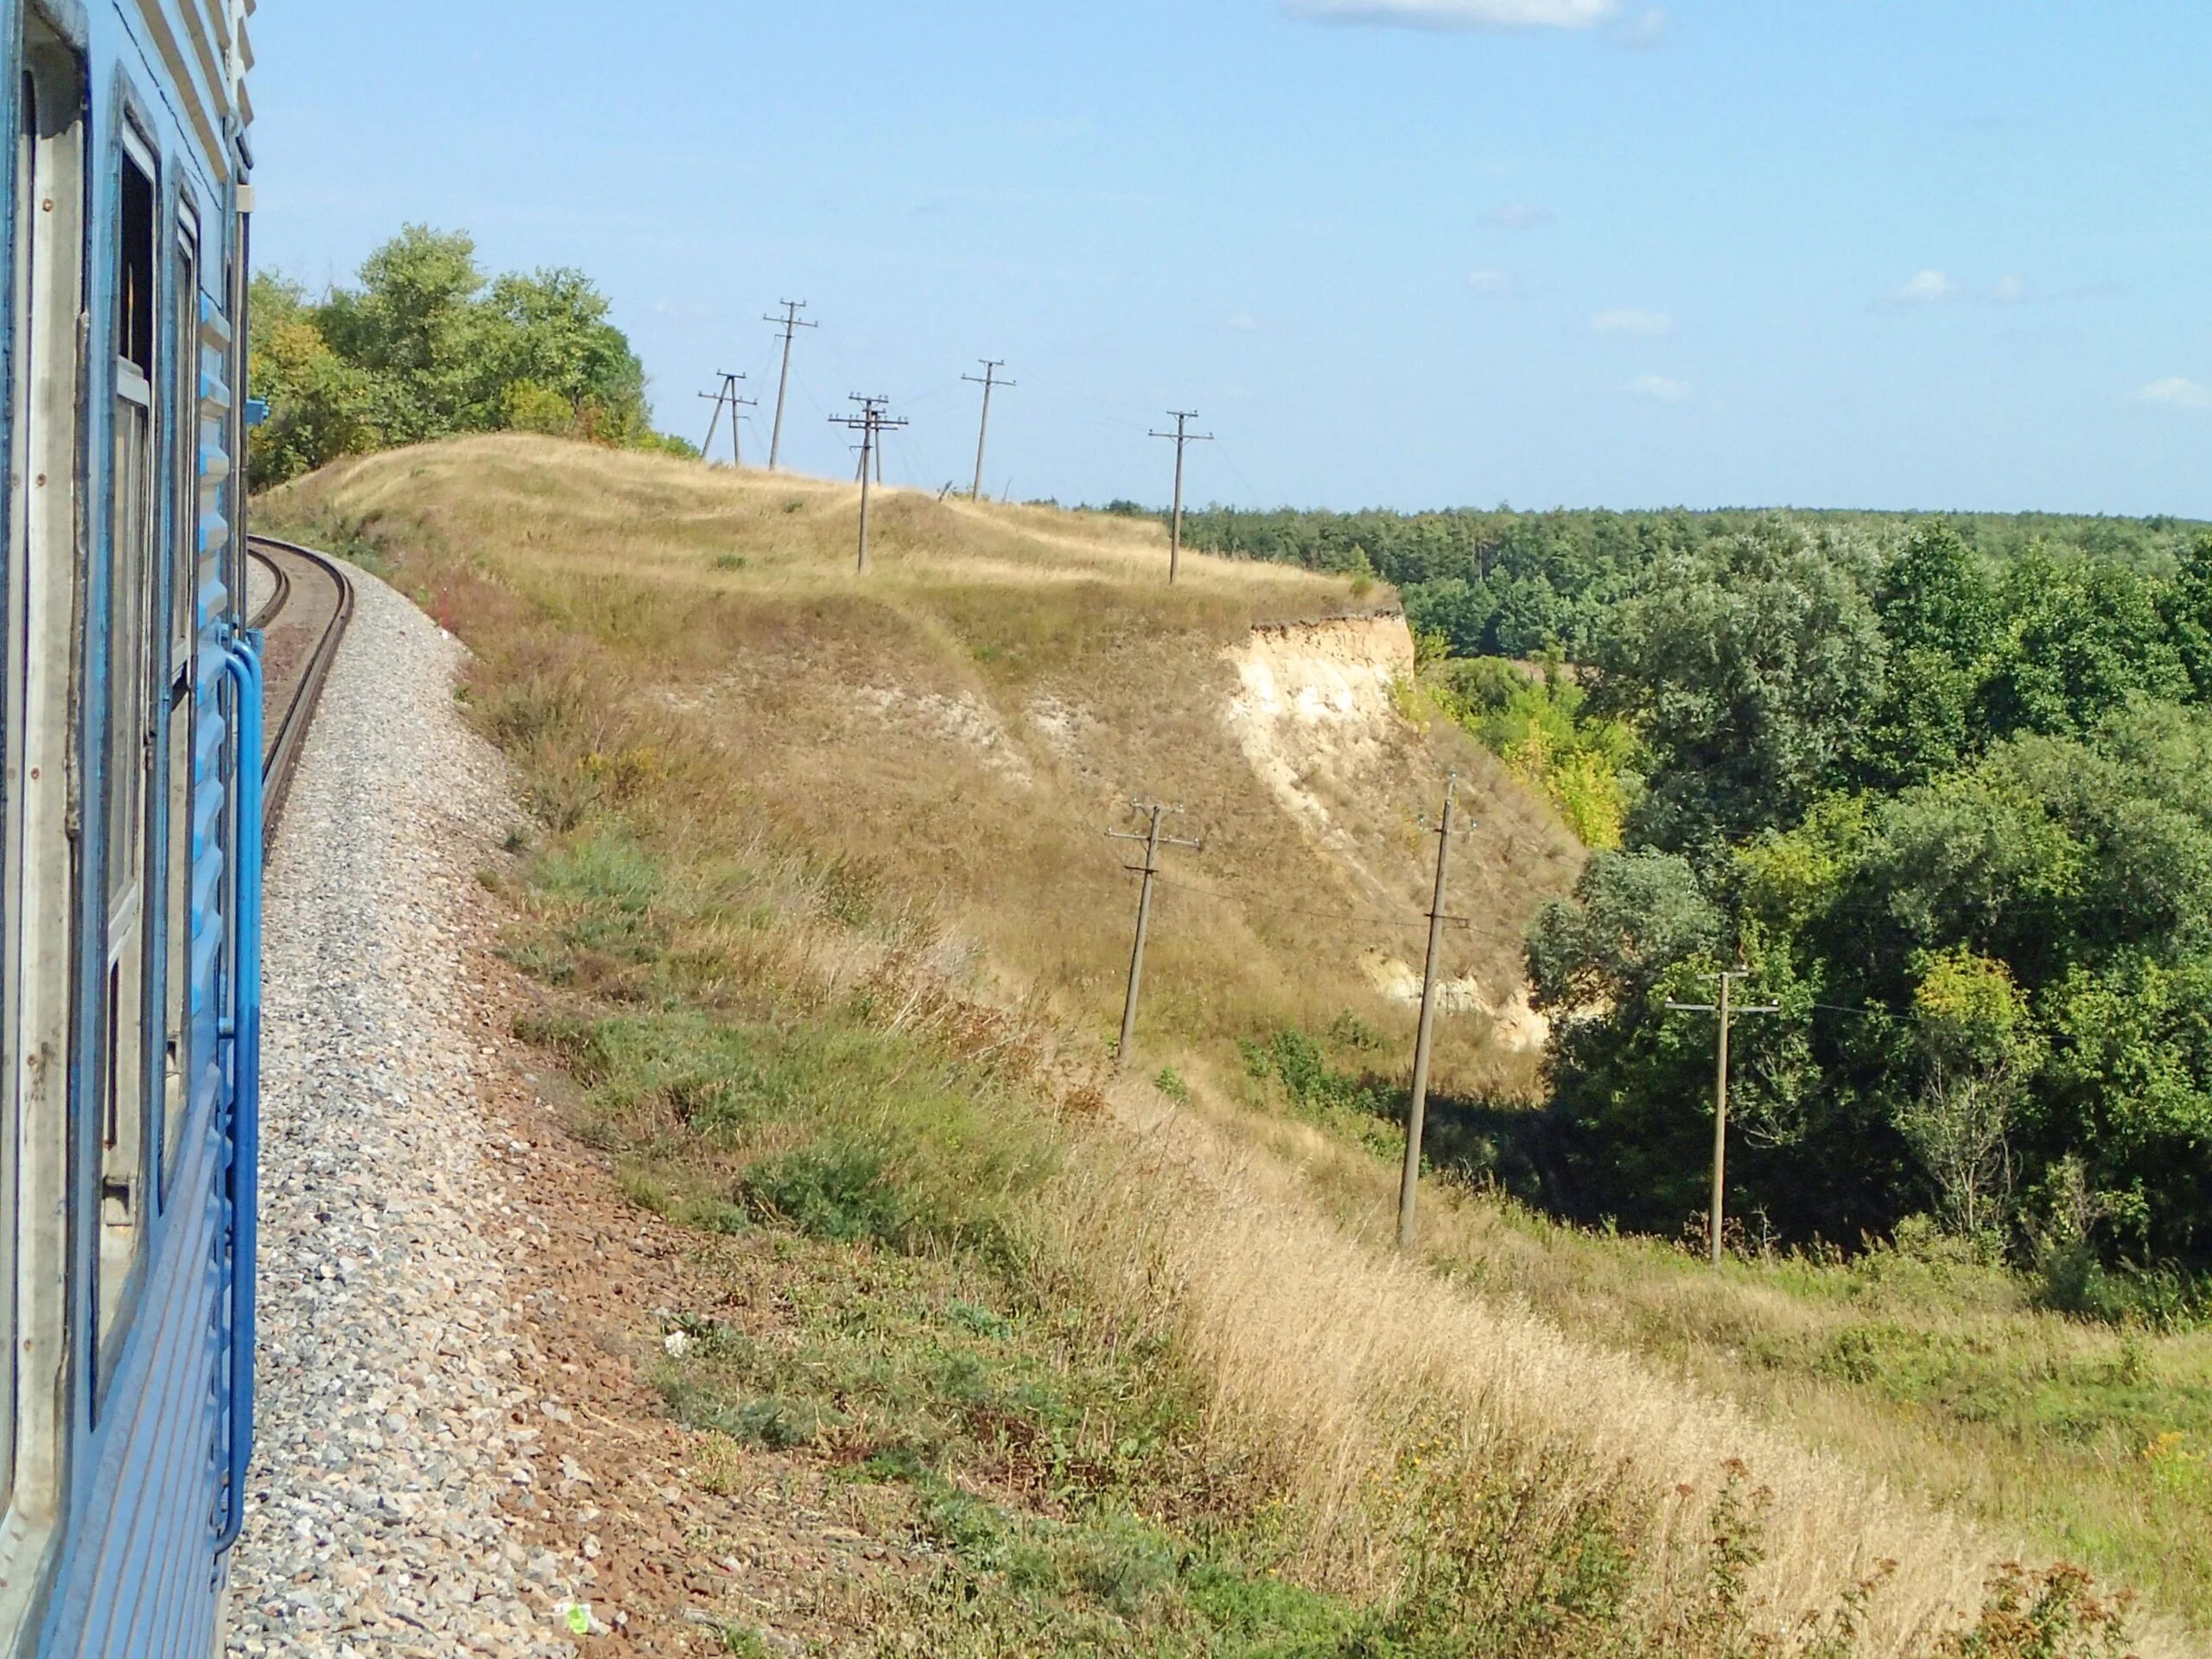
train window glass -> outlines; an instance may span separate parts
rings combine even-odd
[[[149,659],[167,631],[154,607],[154,543],[159,498],[154,468],[158,300],[156,188],[151,158],[127,143],[121,158],[115,241],[113,397],[108,584],[105,764],[107,925],[101,1141],[100,1248],[97,1280],[97,1329],[103,1339],[113,1329],[143,1236],[142,1208],[148,1098],[145,945],[149,934],[145,888],[149,786],[156,762],[156,719]]]
[[[172,463],[175,489],[168,575],[168,657],[163,681],[168,768],[166,855],[162,1189],[164,1194],[176,1165],[189,1107],[188,1056],[191,853],[199,491],[200,249],[197,216],[188,207],[179,214],[173,315],[175,347]]]
[[[54,1062],[71,1047],[77,918],[84,893],[75,864],[68,779],[77,743],[77,645],[84,570],[79,474],[83,430],[79,325],[88,289],[85,235],[85,75],[82,61],[42,20],[17,7],[21,19],[16,172],[8,208],[14,252],[4,617],[4,772],[0,772],[4,874],[0,874],[0,1173],[1,1325],[12,1338],[0,1378],[9,1520],[0,1532],[0,1651],[12,1651],[37,1595],[38,1564],[53,1534],[67,1461],[69,1396],[62,1386],[70,1338],[68,1196],[73,1166],[68,1067]]]
[[[173,687],[189,680],[196,628],[196,565],[200,474],[199,450],[200,264],[199,216],[188,206],[180,212],[177,232],[175,326],[176,330],[175,466],[177,493],[169,613],[171,683]]]

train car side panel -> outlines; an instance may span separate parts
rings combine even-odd
[[[241,484],[232,462],[244,342],[232,321],[245,257],[238,194],[245,5],[236,0],[124,0],[85,10],[69,3],[62,31],[84,73],[83,334],[69,446],[78,507],[10,568],[8,897],[36,890],[29,855],[57,841],[15,773],[46,744],[74,751],[49,772],[71,780],[59,963],[51,939],[35,962],[10,933],[8,1032],[55,1029],[54,992],[67,989],[67,1112],[57,1110],[63,1066],[48,1065],[37,1095],[16,1042],[9,1069],[19,1192],[35,1195],[40,1172],[58,1175],[45,1211],[11,1227],[17,1324],[39,1318],[28,1286],[65,1311],[50,1351],[33,1349],[12,1435],[14,1502],[0,1528],[0,1653],[164,1659],[215,1643],[226,1548],[245,1496],[230,1476],[249,1434],[236,1341],[251,1287],[250,1227],[237,1209],[256,1148],[238,1135],[258,1080],[233,1055],[239,964],[236,900],[260,855],[239,839],[239,785],[258,778],[258,756],[238,753],[257,679],[231,671],[243,645],[233,572]],[[23,645],[14,619],[38,615],[37,582],[71,590],[73,620]],[[0,0],[12,72],[35,25],[9,21],[41,0]],[[37,1366],[51,1366],[56,1410],[41,1440]],[[58,664],[72,696],[29,695]],[[37,514],[36,500],[11,504],[10,552],[24,543],[14,517]],[[19,474],[25,449],[11,422],[9,438]]]

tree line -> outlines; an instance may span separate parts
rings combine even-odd
[[[1780,1237],[1850,1243],[1926,1217],[1983,1252],[2040,1266],[2052,1295],[2085,1305],[2123,1294],[2114,1263],[2188,1275],[2212,1270],[2212,535],[2181,521],[1980,517],[1912,520],[1865,514],[1214,514],[1198,515],[1187,532],[1219,550],[1377,573],[1402,583],[1409,615],[1463,657],[1566,657],[1573,717],[1627,734],[1618,846],[1594,850],[1573,894],[1541,912],[1527,947],[1535,1003],[1554,1020],[1548,1067],[1554,1199],[1591,1218],[1671,1231],[1699,1211],[1710,1128],[1711,1021],[1669,1012],[1668,1001],[1706,1001],[1699,976],[1741,963],[1772,1013],[1738,1033],[1731,1202]]]
[[[337,285],[318,297],[273,270],[255,275],[249,306],[249,386],[270,408],[270,416],[250,437],[250,460],[256,485],[276,484],[345,456],[467,433],[517,429],[696,455],[691,446],[653,431],[641,364],[625,334],[609,321],[610,302],[584,274],[563,267],[486,278],[470,237],[410,225],[366,258],[353,286]]]

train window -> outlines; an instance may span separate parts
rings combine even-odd
[[[18,824],[22,793],[17,663],[13,626],[8,628],[10,669],[0,688],[0,721],[4,722],[7,764],[0,777],[0,805],[4,805],[7,881],[0,894],[0,928],[6,935],[0,954],[0,1046],[9,1054],[9,1113],[0,1136],[0,1181],[8,1199],[7,1224],[0,1234],[0,1282],[14,1283],[16,1249],[14,1076],[21,1008],[17,985],[22,951],[13,919],[21,877]],[[16,201],[12,233],[11,340],[29,341],[35,243],[33,214],[21,207],[36,188],[38,103],[36,78],[27,71],[20,79],[16,160]],[[5,600],[0,613],[11,620],[17,613],[24,499],[20,437],[10,456],[9,569]],[[21,343],[11,355],[9,403],[12,431],[22,435],[28,424],[30,376]],[[0,1331],[7,1352],[0,1357],[0,1396],[12,1405],[15,1390],[12,1328]],[[0,1435],[0,1491],[13,1491],[14,1434]]]
[[[4,768],[0,773],[4,873],[0,880],[0,1331],[12,1338],[0,1368],[0,1482],[8,1516],[0,1532],[0,1651],[9,1649],[32,1607],[41,1559],[55,1523],[66,1457],[68,1396],[60,1386],[68,1344],[69,1233],[63,1224],[72,1165],[68,1085],[77,917],[83,893],[74,860],[68,779],[76,743],[76,645],[83,569],[78,472],[82,446],[79,325],[88,286],[85,259],[85,77],[82,62],[43,21],[17,7],[21,22],[16,175],[8,207],[13,259],[4,615]]]
[[[115,1324],[143,1236],[143,1198],[148,1109],[146,973],[149,784],[155,771],[156,734],[150,660],[168,632],[154,605],[154,545],[159,501],[155,456],[158,301],[156,186],[151,156],[126,141],[120,163],[115,245],[113,394],[105,744],[106,956],[97,1329],[104,1339]]]
[[[199,511],[200,233],[197,217],[188,205],[180,213],[177,229],[174,316],[175,346],[172,455],[174,497],[168,567],[168,658],[162,680],[167,729],[168,788],[166,864],[162,1182],[163,1194],[177,1163],[190,1102],[188,1069],[191,849]]]

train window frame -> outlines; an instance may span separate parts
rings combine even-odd
[[[116,212],[107,252],[112,280],[111,348],[106,357],[110,420],[106,537],[105,674],[100,733],[103,842],[99,899],[101,966],[98,1052],[96,1230],[90,1301],[95,1415],[149,1254],[152,1119],[154,1045],[147,985],[153,917],[149,894],[156,748],[155,648],[168,635],[156,577],[162,504],[159,422],[166,289],[161,163],[156,149],[125,120],[118,122],[110,180]]]
[[[188,185],[180,181],[173,219],[171,327],[175,331],[172,364],[171,522],[165,561],[167,655],[157,677],[162,688],[158,718],[168,769],[163,874],[165,913],[156,1030],[162,1074],[154,1198],[158,1214],[167,1212],[191,1111],[190,991],[192,833],[197,718],[199,536],[201,486],[200,400],[204,358],[200,315],[205,264],[201,214]]]
[[[10,1389],[0,1400],[11,1467],[0,1508],[0,1649],[16,1639],[35,1609],[41,1561],[56,1535],[71,1452],[73,1416],[67,1388],[73,1348],[73,1230],[62,1224],[73,1185],[74,1116],[70,1090],[79,939],[77,923],[85,888],[71,827],[80,758],[79,723],[72,715],[80,683],[79,614],[86,569],[83,512],[86,461],[80,321],[91,292],[89,72],[85,54],[34,7],[17,7],[12,18],[24,81],[10,88],[16,150],[11,213],[30,213],[10,227],[13,290],[7,297],[16,346],[10,362],[4,668],[6,801],[0,816],[0,906],[12,979],[0,1015],[0,1090],[7,1167],[0,1183],[9,1270],[0,1297],[12,1321]]]

